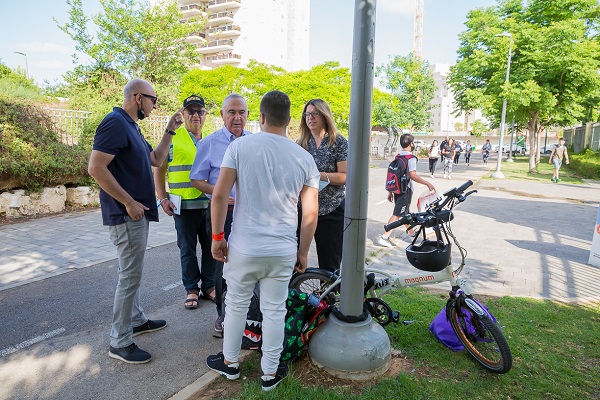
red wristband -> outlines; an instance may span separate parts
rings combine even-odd
[[[224,240],[224,232],[220,232],[222,233],[214,234],[213,232],[212,237],[212,239],[216,241],[220,241]]]

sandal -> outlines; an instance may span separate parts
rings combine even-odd
[[[193,310],[198,308],[199,297],[198,293],[197,293],[192,292],[188,293],[186,298],[184,302],[184,306],[186,309]]]
[[[215,298],[216,294],[215,289],[215,287],[213,287],[205,291],[203,291],[201,297],[202,299],[211,301],[214,303],[216,303]]]

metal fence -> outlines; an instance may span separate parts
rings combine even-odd
[[[589,147],[593,151],[600,151],[600,123],[586,123],[588,124],[565,128],[563,131],[563,136],[567,145],[572,146],[575,153],[578,153]]]
[[[67,145],[72,146],[77,144],[82,135],[85,123],[92,113],[88,111],[45,108],[45,109],[52,122],[54,130],[59,136],[61,141]]]
[[[83,134],[85,125],[87,121],[91,116],[92,112],[79,110],[70,110],[46,108],[45,110],[47,114],[51,119],[54,129],[62,142],[70,146],[78,144]],[[170,116],[166,115],[152,115],[138,122],[141,131],[144,136],[152,146],[156,146],[160,141],[163,135]],[[255,133],[260,131],[260,126],[258,121],[247,121],[245,129],[251,132]],[[223,126],[223,122],[221,118],[214,117],[214,130],[218,130]]]

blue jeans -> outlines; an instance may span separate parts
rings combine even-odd
[[[133,326],[141,326],[148,321],[139,303],[139,289],[141,281],[146,247],[148,238],[149,222],[145,216],[140,220],[134,221],[126,215],[124,224],[109,226],[110,239],[117,248],[119,266],[118,275],[118,281],[114,301],[112,326],[110,336],[110,345],[115,348],[123,348],[133,343],[132,336]]]
[[[173,215],[177,237],[177,244],[180,250],[180,255],[183,285],[188,293],[193,292],[198,293],[200,289],[204,293],[215,286],[215,261],[212,257],[211,249],[212,237],[212,233],[210,221],[210,208],[204,209],[185,209],[181,210],[181,215]],[[202,254],[201,259],[201,269],[199,266],[196,248],[199,241]],[[201,287],[197,286],[201,281]]]

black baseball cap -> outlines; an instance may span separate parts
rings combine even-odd
[[[184,100],[183,105],[184,109],[190,106],[191,105],[198,105],[202,107],[205,107],[205,103],[203,98],[200,96],[194,94],[188,97]]]

